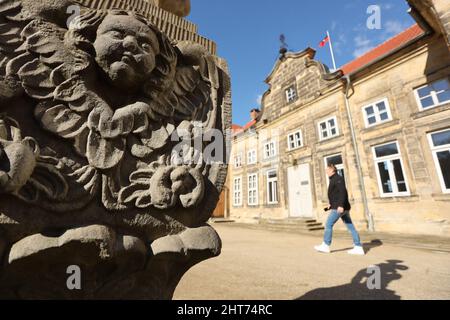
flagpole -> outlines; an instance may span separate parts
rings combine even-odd
[[[327,30],[327,36],[329,40],[330,51],[331,53],[334,70],[332,71],[336,71],[337,70],[334,54],[332,43],[332,41],[329,33]]]

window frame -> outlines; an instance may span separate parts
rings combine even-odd
[[[263,159],[266,160],[272,159],[278,156],[277,143],[274,139],[272,139],[263,144]],[[269,144],[273,144],[273,155],[266,156],[266,146],[271,145]],[[269,150],[270,152],[270,147]]]
[[[430,148],[434,162],[436,171],[437,171],[442,191],[445,194],[450,194],[450,188],[447,189],[447,188],[445,184],[444,178],[437,154],[439,152],[448,151],[450,154],[450,144],[448,144],[441,146],[436,147],[433,142],[432,135],[437,134],[443,132],[450,131],[450,127],[446,129],[440,130],[432,132],[431,132],[427,135],[430,146]]]
[[[381,198],[404,197],[411,197],[411,192],[409,182],[405,168],[403,159],[400,147],[398,140],[397,140],[373,146],[372,149],[373,156],[377,178],[379,191]],[[389,178],[395,180],[392,180],[393,186],[393,190],[396,190],[396,192],[389,193],[385,193],[384,191],[378,164],[386,162],[389,161],[389,169],[388,167],[389,174]],[[400,160],[400,164],[402,169],[402,173],[404,177],[407,191],[405,192],[398,192],[397,178],[396,178],[392,163],[395,160]],[[398,153],[394,155],[391,155],[378,158],[376,154],[376,148],[392,144],[395,143],[397,147]]]
[[[432,99],[434,103],[435,104],[431,106],[426,108],[423,107],[421,99],[419,95],[419,90],[420,90],[441,81],[445,80],[449,86],[450,88],[450,80],[447,78],[443,78],[428,83],[414,89],[414,93],[417,105],[418,105],[420,111],[424,111],[432,109],[450,103],[450,100],[443,102],[439,102],[437,96],[436,91],[431,91],[431,95],[430,96]]]
[[[243,198],[242,194],[243,190],[242,176],[235,176],[233,179],[233,207],[242,207],[243,205]],[[238,181],[238,179],[240,183],[239,186],[240,186],[239,190],[236,190],[236,181]],[[236,194],[239,193],[240,195],[239,199],[238,197],[239,202],[237,201]]]
[[[366,128],[370,128],[373,127],[389,122],[393,120],[392,115],[392,114],[390,105],[388,97],[383,99],[379,100],[367,105],[363,106],[362,109],[363,116]],[[383,102],[385,103],[386,109],[388,115],[388,119],[386,120],[381,120],[380,113],[376,105],[382,102]],[[374,115],[375,115],[376,121],[374,124],[370,124],[369,121],[368,116],[366,111],[369,107],[373,107],[375,112]]]
[[[291,151],[299,149],[303,147],[304,145],[303,141],[303,137],[302,130],[298,130],[296,131],[291,133],[287,135],[288,152],[289,151]],[[298,145],[296,145],[297,143],[295,135],[296,135],[299,134],[300,136],[300,144]],[[293,147],[291,145],[290,137],[293,136],[294,138],[294,144],[297,146]]]
[[[234,156],[234,167],[235,169],[239,169],[243,167],[243,158],[242,160],[243,156],[241,151],[240,153],[236,153]],[[240,159],[240,161],[239,162],[236,160]]]
[[[340,131],[339,126],[336,115],[329,117],[322,120],[318,122],[318,129],[319,137],[319,141],[325,141],[336,137],[340,135]],[[327,125],[327,133],[331,133],[332,128],[328,128],[330,127],[328,125],[330,120],[334,120],[335,122],[336,134],[334,135],[329,135],[327,138],[323,137],[323,132],[321,126],[321,124],[326,123]]]
[[[289,104],[293,103],[298,100],[298,91],[295,84],[293,84],[289,86],[284,90],[285,94],[285,99],[287,104]],[[290,100],[290,96],[289,91],[291,90],[296,94],[292,96],[292,100]]]
[[[257,164],[257,149],[252,149],[247,152],[247,163],[248,165],[252,165]],[[254,161],[250,161],[253,159],[250,156],[251,153],[254,153]]]
[[[278,173],[276,169],[272,169],[267,171],[266,174],[267,185],[266,186],[267,204],[270,205],[277,205],[279,202],[279,195],[278,197],[279,186],[278,181],[279,181],[278,177]],[[270,190],[270,185],[274,183],[275,181],[275,186],[276,186],[275,190]],[[274,173],[276,174],[276,178],[269,178],[270,173]],[[272,198],[277,200],[275,201],[270,201],[270,195],[272,195]]]
[[[248,174],[247,179],[248,188],[247,193],[247,200],[248,206],[253,207],[260,205],[259,204],[259,177],[258,173],[250,173],[252,174]],[[255,187],[251,188],[250,178],[253,177],[255,181],[254,180]],[[251,201],[252,199],[251,192],[255,192],[254,193],[255,202]]]

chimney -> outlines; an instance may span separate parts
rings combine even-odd
[[[260,110],[255,108],[256,109],[252,109],[250,113],[251,120],[254,121],[252,120],[257,120],[260,114]]]

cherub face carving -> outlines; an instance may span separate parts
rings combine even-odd
[[[97,30],[97,37],[94,43],[94,47],[96,51],[96,61],[106,74],[114,86],[118,88],[127,89],[136,88],[146,80],[154,69],[156,65],[156,57],[159,53],[159,43],[156,34],[152,31],[150,27],[132,16],[126,15],[115,15],[109,14],[105,18]]]

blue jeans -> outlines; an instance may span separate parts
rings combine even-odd
[[[353,239],[354,246],[362,246],[359,235],[354,226],[351,219],[349,211],[345,211],[343,215],[340,215],[336,210],[332,210],[329,216],[326,224],[326,228],[324,238],[324,243],[330,246],[332,242],[333,228],[336,223],[340,218],[344,222],[348,230],[351,234]]]

